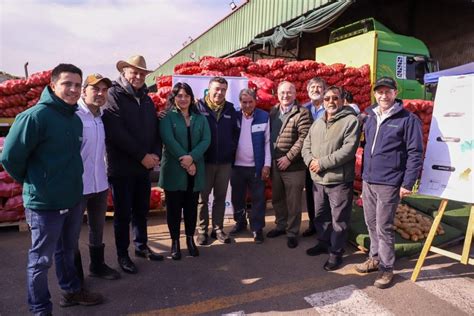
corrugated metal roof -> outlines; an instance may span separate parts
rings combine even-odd
[[[246,47],[256,36],[294,19],[310,11],[318,8],[330,2],[332,2],[328,0],[249,0],[231,14],[216,24],[169,59],[147,78],[147,85],[153,85],[154,77],[161,74],[168,75],[173,73],[173,69],[175,65],[188,61],[192,61],[190,55],[194,53],[196,61],[200,56],[221,56],[226,55]]]

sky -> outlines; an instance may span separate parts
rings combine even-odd
[[[84,74],[97,73],[115,79],[118,75],[115,65],[120,60],[127,60],[130,56],[138,54],[145,56],[148,69],[155,69],[183,47],[183,43],[198,36],[232,12],[229,5],[230,0],[70,0],[0,0],[0,70],[18,76],[24,76],[24,63],[29,62],[28,69],[29,73],[51,69],[59,63],[71,63],[81,68]],[[238,5],[244,4],[245,0],[233,0]]]

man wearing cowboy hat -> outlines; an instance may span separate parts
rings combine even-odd
[[[118,262],[123,271],[127,273],[137,273],[137,268],[128,255],[128,249],[130,241],[129,232],[130,220],[134,234],[135,256],[157,261],[163,260],[163,256],[152,251],[147,244],[147,221],[146,216],[149,210],[149,203],[151,187],[149,174],[152,169],[159,164],[161,152],[161,142],[158,129],[158,120],[153,102],[148,95],[148,91],[144,83],[146,75],[153,71],[146,69],[146,63],[144,57],[138,55],[130,57],[127,61],[120,60],[116,65],[120,75],[108,92],[108,103],[105,108],[103,119],[106,135],[107,171],[112,191],[115,212],[114,217],[114,228]]]

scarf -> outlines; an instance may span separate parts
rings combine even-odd
[[[216,113],[217,118],[219,118],[220,115],[225,104],[225,99],[220,103],[215,103],[212,101],[210,99],[209,95],[205,95],[205,100],[210,109]]]

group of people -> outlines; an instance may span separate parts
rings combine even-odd
[[[126,273],[134,274],[139,271],[129,255],[131,223],[135,257],[161,262],[165,258],[148,247],[147,220],[151,187],[150,171],[160,166],[159,186],[165,191],[167,221],[171,239],[171,259],[181,260],[180,225],[183,216],[187,249],[190,256],[200,256],[194,238],[197,225],[197,243],[204,246],[213,238],[226,245],[232,240],[224,230],[225,197],[230,182],[235,224],[229,234],[234,236],[250,227],[255,243],[263,243],[266,211],[265,182],[272,179],[272,202],[275,213],[275,228],[266,233],[267,239],[286,235],[288,248],[296,248],[301,225],[302,195],[305,188],[309,223],[302,236],[317,235],[317,244],[305,252],[311,256],[329,254],[323,269],[330,271],[340,268],[347,238],[352,206],[355,154],[364,128],[363,204],[371,242],[369,259],[355,267],[360,273],[379,272],[374,285],[380,288],[388,287],[392,280],[395,257],[393,224],[396,207],[400,198],[410,193],[422,167],[421,123],[415,116],[404,109],[398,99],[396,82],[392,78],[382,77],[374,84],[374,96],[377,102],[362,115],[348,93],[338,86],[328,86],[322,78],[313,78],[306,84],[310,102],[300,106],[296,101],[296,90],[293,83],[284,81],[279,84],[277,92],[279,102],[269,113],[257,108],[255,91],[246,88],[239,92],[240,111],[226,99],[228,84],[225,78],[215,77],[210,80],[206,95],[197,100],[188,83],[178,82],[172,88],[165,111],[157,113],[145,85],[145,76],[150,73],[142,56],[137,55],[116,63],[120,76],[114,81],[97,74],[88,75],[83,82],[81,69],[71,64],[61,64],[53,69],[51,84],[45,88],[37,105],[18,115],[5,141],[2,157],[3,168],[17,181],[22,183],[26,218],[31,230],[32,245],[28,257],[27,279],[29,311],[38,315],[51,315],[52,309],[46,275],[54,260],[62,295],[59,306],[100,304],[104,297],[84,289],[81,257],[78,244],[83,215],[87,208],[89,231],[90,276],[111,280],[120,278],[120,273],[107,265],[104,260],[103,230],[109,187],[113,196],[115,244],[119,267]],[[251,200],[251,209],[247,208],[248,192]],[[209,205],[211,191],[214,201]]]

